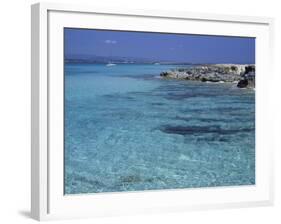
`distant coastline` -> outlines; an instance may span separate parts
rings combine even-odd
[[[124,62],[116,61],[102,62],[98,61],[80,60],[65,60],[64,63],[67,64],[103,64],[105,65],[109,63],[113,63],[119,65],[117,64],[124,65],[136,65],[140,64],[145,65],[176,65],[181,66],[186,65],[186,66],[190,65],[193,66],[200,65],[202,64],[197,64],[186,62],[156,62],[158,61],[152,62]]]
[[[154,65],[152,64],[159,65],[199,65],[201,64],[197,64],[188,62],[181,62],[165,61],[161,61],[145,59],[135,59],[111,58],[113,59],[105,58],[85,59],[71,59],[67,58],[63,61],[67,64],[106,64],[110,62],[110,63],[121,64],[141,64]]]
[[[186,61],[177,61],[169,60],[153,59],[149,58],[133,57],[113,56],[105,56],[85,55],[68,55],[64,57],[64,62],[67,64],[101,64],[113,63],[118,64],[147,64],[152,65],[150,64],[161,65],[190,65],[194,66],[199,65],[205,65],[214,64],[212,63],[202,62],[202,63]],[[243,64],[250,64],[248,63],[240,63]]]

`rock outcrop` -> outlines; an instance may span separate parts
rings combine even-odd
[[[184,68],[179,68],[168,71],[163,72],[159,75],[164,78],[176,79],[189,80],[207,82],[233,82],[237,83],[237,87],[244,88],[248,87],[253,88],[255,87],[255,65],[251,65],[229,64],[213,64],[211,65],[203,65]]]

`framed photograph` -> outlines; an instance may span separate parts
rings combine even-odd
[[[98,9],[94,7],[42,3],[32,5],[32,193],[31,205],[32,217],[39,220],[86,217],[92,217],[216,208],[271,205],[273,200],[272,125],[270,118],[271,109],[267,105],[272,76],[273,19],[269,18],[178,12],[108,9]]]

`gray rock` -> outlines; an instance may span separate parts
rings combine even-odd
[[[160,75],[161,77],[171,79],[176,79],[189,80],[207,82],[225,82],[238,83],[242,81],[239,85],[243,85],[243,80],[247,80],[248,84],[246,85],[249,87],[253,87],[254,89],[255,83],[255,65],[251,65],[229,64],[213,64],[209,65],[203,65],[191,67],[183,68],[179,68],[163,72]]]

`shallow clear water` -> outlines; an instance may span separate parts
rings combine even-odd
[[[109,67],[102,65],[76,64],[65,64],[65,194],[127,191],[223,186],[250,185],[255,183],[255,94],[253,90],[236,88],[234,84],[203,83],[199,82],[159,79],[159,73],[176,66],[164,65],[120,65]]]

